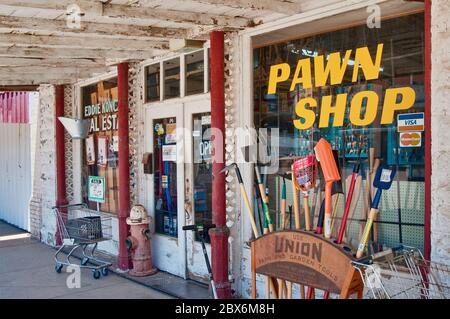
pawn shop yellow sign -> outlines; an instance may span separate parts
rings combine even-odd
[[[383,50],[383,44],[378,44],[376,54],[373,59],[367,47],[362,47],[355,50],[347,50],[343,57],[339,51],[326,56],[318,55],[313,58],[299,59],[294,71],[287,62],[271,66],[268,87],[268,94],[275,94],[279,83],[290,81],[290,91],[294,91],[297,85],[301,85],[303,89],[319,88],[328,85],[342,85],[345,73],[351,71],[351,83],[357,83],[361,71],[367,81],[378,79],[380,75]],[[349,117],[351,124],[358,126],[367,126],[373,123],[377,116],[378,105],[381,98],[375,91],[365,90],[354,94],[350,102]],[[407,110],[414,105],[416,95],[414,90],[410,87],[398,87],[385,89],[380,123],[385,125],[393,123],[395,111]],[[332,127],[343,127],[348,95],[347,92],[336,95],[334,104],[332,95],[321,96],[318,128],[329,127],[331,115],[333,115]],[[312,127],[317,119],[314,109],[319,106],[316,98],[307,97],[298,101],[295,107],[295,112],[299,119],[294,119],[294,124],[297,129],[308,129]],[[347,70],[348,66],[352,66],[352,70]],[[312,72],[312,63],[314,67]]]

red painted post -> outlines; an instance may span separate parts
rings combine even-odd
[[[425,0],[424,24],[425,44],[424,56],[425,80],[424,86],[425,102],[425,119],[424,119],[426,131],[425,132],[425,159],[432,159],[431,154],[431,78],[432,62],[431,55],[432,51],[431,14],[431,0]],[[432,160],[425,160],[425,199],[424,234],[424,254],[426,259],[430,260],[431,254],[431,187],[432,165]]]
[[[67,205],[68,203],[66,196],[65,162],[65,144],[64,127],[57,117],[64,116],[64,85],[55,85],[55,137],[56,159],[56,184],[57,188],[56,201],[56,206],[60,206]],[[55,236],[57,245],[61,245],[60,230],[58,227]],[[59,209],[64,221],[67,217],[67,209]]]
[[[217,228],[209,230],[211,241],[211,253],[213,277],[215,282],[218,296],[220,299],[231,298],[231,292],[230,284],[228,280],[228,239],[229,231],[226,225],[225,192],[225,175],[218,173],[224,168],[224,136],[225,132],[224,87],[224,33],[219,31],[215,31],[210,34],[211,49],[210,47],[211,91],[211,120],[213,151],[213,159],[212,170],[213,174],[212,193],[212,210],[213,222]]]
[[[119,210],[118,215],[119,237],[119,248],[118,265],[120,269],[125,270],[129,269],[130,264],[129,255],[125,243],[129,233],[129,226],[125,223],[129,213],[130,207],[129,174],[129,144],[128,105],[128,63],[121,63],[117,66],[118,74],[118,138],[119,150],[118,154],[119,164]]]

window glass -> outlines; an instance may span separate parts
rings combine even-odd
[[[200,94],[204,92],[204,51],[203,50],[192,53],[185,55],[186,63],[186,95]]]
[[[342,193],[347,193],[349,178],[355,165],[359,162],[362,180],[359,198],[353,199],[356,206],[348,226],[346,241],[355,247],[359,239],[367,217],[371,194],[375,189],[368,191],[366,185],[372,185],[372,168],[378,159],[380,163],[397,169],[396,177],[389,190],[383,191],[379,208],[380,212],[371,236],[370,248],[377,249],[383,246],[392,246],[401,242],[423,249],[424,199],[424,133],[420,126],[406,128],[407,119],[419,119],[424,109],[424,64],[423,13],[382,21],[381,28],[370,29],[363,25],[260,48],[254,49],[254,123],[256,128],[279,128],[279,147],[280,165],[289,167],[293,157],[305,156],[314,153],[313,148],[321,138],[325,138],[335,151],[342,178]],[[282,175],[273,174],[265,176],[273,219],[279,221],[280,197],[283,180]],[[316,225],[322,199],[324,182],[321,176],[318,186],[310,194],[309,204]],[[334,238],[337,232],[345,201],[345,195],[337,193],[334,197]],[[322,76],[329,61],[334,61],[337,68],[333,69],[335,80]],[[276,90],[269,92],[271,68],[278,65],[279,69],[272,76],[276,83]],[[288,203],[292,203],[290,180],[286,178]],[[403,120],[397,121],[397,115],[410,114]],[[371,62],[364,67],[358,62],[364,59]],[[392,109],[403,103],[408,106],[400,110]],[[378,66],[376,60],[378,53],[381,61]],[[374,153],[374,160],[370,161],[370,153]],[[338,70],[343,70],[342,80]],[[377,76],[371,78],[369,71]],[[410,96],[413,102],[407,105]],[[358,48],[360,56],[356,56]]]
[[[173,98],[180,97],[180,58],[175,58],[177,59],[172,59],[164,62],[164,98],[167,99]]]
[[[173,237],[177,237],[177,174],[176,156],[177,152],[176,135],[176,117],[169,117],[171,118],[157,119],[153,121],[153,153],[155,157],[154,168],[155,166],[154,175],[155,217],[155,232]]]
[[[82,194],[84,201],[88,203],[91,209],[112,213],[118,213],[118,130],[117,121],[118,103],[117,78],[103,81],[93,85],[82,87],[83,117],[90,120],[89,137],[83,141],[82,160]],[[103,183],[104,189],[96,194],[88,191],[94,188],[89,184],[98,182]],[[95,200],[88,200],[93,198],[93,194],[99,197]]]
[[[211,112],[193,114],[193,149],[194,191],[193,195],[194,209],[194,223],[198,225],[205,224],[212,224],[212,162],[211,157],[212,145],[210,128],[211,130]],[[205,240],[206,242],[210,243],[209,234],[207,234]],[[196,234],[196,240],[200,240],[198,232]]]
[[[160,99],[160,64],[158,63],[146,67],[145,69],[146,79],[146,102],[159,101]]]

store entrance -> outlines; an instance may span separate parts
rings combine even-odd
[[[147,183],[147,207],[153,219],[154,225],[154,234],[152,238],[152,253],[155,266],[159,269],[184,278],[189,278],[202,281],[206,280],[207,272],[198,235],[190,231],[186,232],[182,230],[183,225],[211,223],[211,187],[212,181],[210,129],[210,103],[208,98],[191,102],[181,103],[167,103],[149,106],[146,111],[146,152],[152,154],[153,165],[151,174],[146,175]],[[210,254],[209,237],[206,235],[207,249]]]

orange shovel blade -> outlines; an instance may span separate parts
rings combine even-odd
[[[336,164],[330,144],[323,138],[321,138],[315,147],[315,152],[318,159],[320,163],[320,166],[322,170],[324,178],[326,183],[337,181],[341,179],[339,171]]]

